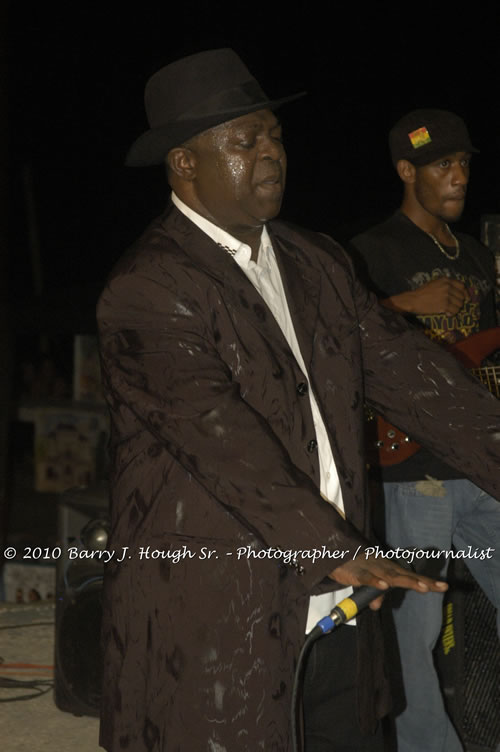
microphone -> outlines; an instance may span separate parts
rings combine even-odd
[[[382,590],[368,586],[362,586],[354,591],[352,596],[344,599],[332,609],[329,615],[322,618],[316,625],[313,631],[320,630],[324,635],[340,625],[352,619],[373,600],[380,595],[388,592],[388,589]]]

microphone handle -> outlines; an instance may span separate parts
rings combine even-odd
[[[366,586],[362,586],[354,591],[351,596],[342,600],[332,611],[330,615],[334,618],[338,611],[340,611],[338,623],[343,623],[353,618],[362,610],[369,605],[369,603],[380,595],[387,592],[387,590],[381,590],[374,587]]]
[[[353,618],[372,601],[380,595],[388,592],[388,590],[380,590],[374,587],[367,586],[363,586],[356,589],[350,597],[344,599],[338,604],[334,608],[329,615],[320,620],[316,626],[325,634],[341,624],[345,623]]]

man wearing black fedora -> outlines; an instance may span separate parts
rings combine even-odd
[[[445,590],[446,584],[409,573],[390,560],[369,556],[370,522],[364,493],[363,406],[364,397],[437,451],[450,454],[449,431],[458,432],[455,407],[474,433],[475,451],[467,453],[468,471],[477,482],[498,493],[500,411],[496,402],[444,354],[357,284],[345,253],[329,238],[273,220],[280,210],[285,181],[286,159],[275,111],[292,97],[270,101],[233,51],[214,50],[187,57],[163,68],[147,83],[145,98],[150,128],[130,149],[128,165],[166,164],[173,200],[115,267],[98,305],[104,386],[111,413],[112,513],[111,546],[122,554],[109,566],[105,577],[103,635],[105,654],[101,743],[109,752],[252,751],[286,752],[291,749],[290,710],[294,668],[306,631],[331,608],[341,588],[365,584],[384,590],[393,585],[424,592]],[[351,625],[320,639],[309,660],[304,687],[306,751],[382,749],[378,721],[389,708],[377,614],[367,610]],[[458,437],[450,462],[464,463],[466,451]],[[430,380],[438,386],[440,401],[427,386]]]

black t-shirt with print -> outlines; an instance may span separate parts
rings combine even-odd
[[[434,279],[444,276],[464,282],[468,293],[468,299],[458,314],[449,317],[444,314],[413,316],[414,323],[424,326],[428,335],[447,344],[452,344],[474,333],[497,325],[495,309],[494,290],[495,279],[493,254],[487,248],[470,236],[460,233],[455,233],[459,242],[460,252],[457,259],[447,257],[428,234],[420,229],[403,213],[397,212],[391,218],[352,239],[352,253],[359,274],[366,284],[382,298],[413,290]],[[459,473],[422,448],[406,461],[396,465],[383,468],[381,472],[383,480],[391,482],[420,480],[428,476],[442,480],[461,477]],[[444,247],[450,257],[456,256],[456,247]]]

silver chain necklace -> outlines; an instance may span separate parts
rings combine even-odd
[[[429,232],[426,232],[439,249],[447,258],[451,260],[455,260],[459,258],[460,254],[460,245],[458,240],[451,231],[448,225],[446,223],[445,226],[450,236],[452,237],[455,244],[456,251],[454,255],[449,254],[437,239],[436,237]]]

